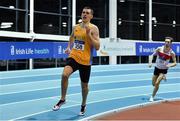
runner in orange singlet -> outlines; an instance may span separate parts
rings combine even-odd
[[[79,70],[80,77],[81,81],[82,93],[82,98],[81,109],[79,115],[84,115],[86,107],[86,102],[89,89],[88,88],[88,84],[90,76],[91,69],[91,65],[92,53],[93,49],[99,50],[100,46],[99,35],[99,30],[97,26],[91,23],[90,22],[93,17],[93,10],[89,7],[84,7],[81,15],[82,21],[82,22],[74,26],[72,33],[69,40],[68,46],[65,52],[69,54],[69,57],[68,57],[66,66],[64,68],[61,81],[61,97],[59,101],[53,108],[54,111],[58,110],[65,102],[66,100],[66,95],[68,84],[68,80],[71,74],[77,70]]]

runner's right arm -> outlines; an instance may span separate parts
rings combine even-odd
[[[71,34],[71,36],[70,34],[68,45],[65,51],[65,53],[69,54],[71,50],[70,48],[73,43],[74,39],[74,26]]]
[[[157,54],[159,50],[159,48],[157,48],[152,55],[149,56],[149,66],[151,69],[152,65],[153,58],[156,54],[157,56]]]

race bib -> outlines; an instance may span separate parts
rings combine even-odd
[[[84,41],[76,40],[75,39],[73,48],[77,50],[84,50],[85,41],[84,43]]]
[[[167,65],[168,63],[168,61],[163,60],[159,59],[159,64],[162,65]]]
[[[163,60],[159,59],[159,63],[164,64],[166,62]]]

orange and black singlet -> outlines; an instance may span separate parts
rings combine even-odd
[[[87,35],[86,33],[86,29],[81,27],[80,24],[77,24],[74,28],[74,37],[73,35],[74,41],[73,45],[70,55],[68,56],[74,59],[74,60],[80,64],[85,65],[90,65],[93,52],[92,54],[93,49],[90,39]],[[89,24],[90,27],[94,26],[92,25],[94,24]]]

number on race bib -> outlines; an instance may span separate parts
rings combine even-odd
[[[79,50],[84,50],[84,43],[86,42],[82,41],[76,40],[75,39],[73,48]]]

